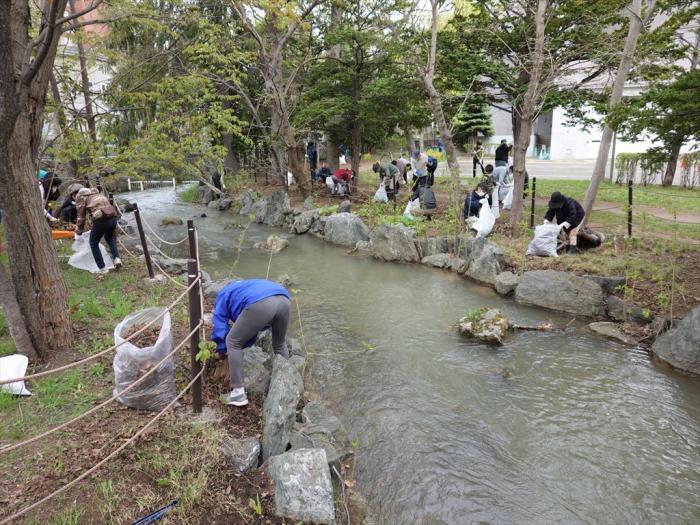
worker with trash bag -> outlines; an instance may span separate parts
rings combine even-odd
[[[544,224],[550,224],[556,217],[556,223],[565,234],[565,246],[566,253],[573,254],[578,253],[577,242],[577,235],[583,223],[585,215],[583,208],[575,199],[567,197],[559,192],[552,193],[544,219]]]
[[[110,249],[115,268],[120,268],[122,264],[117,247],[116,230],[118,220],[116,210],[107,197],[96,188],[82,188],[77,193],[76,201],[77,215],[77,225],[76,237],[81,236],[84,231],[87,218],[91,218],[92,224],[89,240],[90,247],[98,269],[96,273],[108,273],[100,247],[100,240],[104,237]]]
[[[231,391],[219,398],[225,405],[246,406],[248,401],[244,386],[244,349],[254,345],[260,332],[270,326],[272,334],[272,345],[275,353],[289,360],[289,354],[286,341],[291,309],[290,295],[287,289],[281,285],[265,279],[249,279],[231,282],[218,293],[213,316],[213,331],[211,339],[216,345],[217,359],[228,358]],[[234,323],[229,330],[229,321]]]

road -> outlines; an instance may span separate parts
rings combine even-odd
[[[589,180],[593,171],[595,160],[540,160],[527,158],[527,170],[531,178],[535,176],[541,179],[560,179],[583,180]],[[461,171],[463,175],[472,174],[472,159],[460,158],[459,161]],[[443,165],[446,172],[448,164],[445,162],[440,165],[439,169],[442,173]],[[493,163],[493,159],[487,159],[484,164]],[[606,178],[609,173],[609,164],[606,168]],[[480,170],[477,167],[477,176]]]

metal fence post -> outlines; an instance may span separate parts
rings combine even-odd
[[[128,190],[130,193],[131,189],[131,179],[129,178],[127,178]]]
[[[530,221],[530,228],[534,228],[535,205],[536,191],[536,177],[533,177],[532,180],[531,206]]]
[[[195,330],[200,323],[202,318],[200,295],[201,280],[193,285],[199,276],[198,263],[196,259],[192,258],[188,260],[188,284],[191,286],[188,297],[189,301],[189,309],[190,331],[193,332],[190,338],[191,378],[197,377],[201,370],[201,364],[197,359],[197,355],[199,351],[200,334],[199,330]],[[202,382],[200,376],[192,386],[193,411],[200,414],[202,410]]]
[[[632,212],[633,200],[633,181],[629,179],[628,184],[628,235],[631,239],[632,235],[632,226],[633,216]]]
[[[138,209],[138,205],[134,202],[134,215],[139,235],[143,250],[147,268],[149,276],[152,280],[154,277],[154,272],[152,263],[145,234],[142,223],[140,215],[140,210]]]
[[[143,193],[144,189],[144,182],[142,181],[140,181],[140,189]]]

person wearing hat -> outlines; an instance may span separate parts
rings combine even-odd
[[[52,222],[58,222],[57,218],[53,216],[49,208],[49,203],[56,200],[59,196],[60,192],[60,185],[62,184],[62,180],[53,173],[49,171],[39,182],[39,192],[40,194],[45,217]]]
[[[496,148],[495,155],[495,167],[504,166],[508,166],[509,153],[513,147],[508,145],[506,139],[502,139],[500,145]]]
[[[476,169],[477,165],[481,167],[482,176],[485,172],[483,163],[484,149],[482,141],[477,141],[473,151],[473,178],[476,178]]]
[[[75,200],[79,191],[83,189],[83,185],[78,183],[73,183],[67,189],[67,195],[59,211],[59,217],[65,222],[73,224],[77,222],[77,209]]]
[[[559,192],[552,193],[544,219],[544,223],[548,224],[556,217],[556,223],[564,230],[566,237],[566,252],[571,254],[578,253],[577,242],[577,235],[585,217],[585,213],[580,203],[574,199],[565,196]]]
[[[77,211],[77,235],[81,235],[84,231],[86,220],[88,213],[92,221],[89,241],[92,253],[98,269],[98,273],[107,273],[106,266],[99,245],[103,235],[110,249],[115,268],[119,269],[123,265],[117,249],[116,230],[118,220],[116,210],[109,201],[109,199],[96,188],[82,188],[77,191],[76,205]]]
[[[377,173],[380,177],[381,182],[383,182],[388,196],[393,196],[397,191],[397,181],[400,175],[398,167],[390,162],[379,163],[375,162],[372,167],[373,172]]]
[[[418,178],[425,176],[427,171],[428,155],[417,149],[415,149],[411,157],[411,166],[413,170],[414,174],[414,181]]]

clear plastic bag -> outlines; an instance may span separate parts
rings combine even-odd
[[[379,187],[374,196],[374,202],[381,202],[383,203],[388,202],[388,198],[386,190],[383,181],[381,181]]]
[[[414,210],[420,210],[420,200],[421,199],[417,198],[412,201],[409,200],[403,214],[406,217],[413,219],[416,217],[412,214]]]
[[[489,235],[492,230],[495,223],[495,218],[487,198],[484,198],[479,201],[482,205],[479,212],[478,220],[470,227],[476,231],[477,237],[485,237]]]
[[[118,394],[142,376],[172,351],[171,317],[168,311],[147,329],[159,327],[160,331],[155,346],[140,348],[130,342],[126,342],[117,347],[113,365],[115,376],[115,385],[114,394],[120,396],[116,399],[121,403],[132,408],[155,411],[161,410],[176,397],[174,374],[175,365],[172,358],[165,361],[159,368],[136,387],[125,394]],[[164,307],[151,307],[129,315],[116,326],[114,334],[115,344],[119,345],[126,339],[126,335],[136,326],[145,324],[162,314]]]
[[[28,365],[28,360],[27,356],[19,354],[16,354],[0,358],[0,381],[8,380],[19,377],[23,377],[26,373]],[[33,395],[26,388],[24,381],[16,381],[16,382],[0,385],[0,390],[12,394],[22,396],[28,396]]]
[[[525,255],[532,255],[558,257],[557,250],[557,245],[560,229],[559,225],[553,224],[544,224],[536,226],[534,237],[529,244]]]
[[[502,200],[503,205],[503,209],[511,209],[513,200],[513,192],[514,184],[508,184],[500,187],[501,190],[505,190],[504,198]]]
[[[88,231],[76,236],[72,246],[73,255],[68,259],[68,264],[76,268],[92,272],[96,272],[98,268],[91,250],[89,241],[90,231]],[[99,247],[105,264],[105,268],[109,270],[113,269],[114,265],[112,260],[104,246],[100,243]]]

